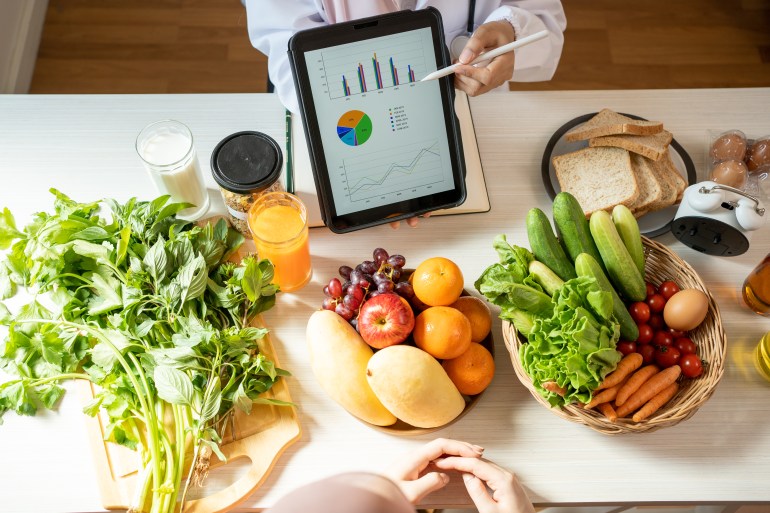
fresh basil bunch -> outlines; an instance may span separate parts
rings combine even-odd
[[[7,208],[0,215],[0,249],[8,250],[0,262],[0,299],[9,299],[22,287],[32,299],[13,313],[0,301],[0,322],[8,331],[0,345],[0,367],[13,378],[0,384],[0,417],[10,409],[21,415],[34,415],[39,407],[54,408],[64,391],[59,383],[71,379],[87,379],[99,387],[93,402],[84,409],[90,416],[104,410],[110,420],[105,431],[110,441],[141,451],[144,467],[135,504],[130,505],[137,511],[173,512],[181,489],[187,449],[194,447],[193,470],[203,447],[223,457],[218,447],[230,414],[237,408],[249,413],[254,402],[287,403],[259,397],[286,373],[259,352],[257,342],[268,330],[248,326],[251,317],[272,307],[278,287],[271,283],[274,274],[272,263],[249,256],[236,263],[229,260],[245,239],[223,221],[199,227],[174,215],[190,204],[171,203],[166,195],[147,203],[133,199],[123,204],[110,200],[81,204],[52,189],[56,197],[54,213],[37,213],[30,224],[20,231]],[[105,204],[112,215],[99,215]]]

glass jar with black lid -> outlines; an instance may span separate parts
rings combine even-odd
[[[242,131],[230,135],[220,141],[212,152],[211,161],[212,174],[219,187],[231,221],[234,227],[245,236],[251,238],[247,220],[248,211],[256,199],[262,194],[283,190],[280,177],[283,161],[282,151],[274,139],[263,133],[255,131]]]

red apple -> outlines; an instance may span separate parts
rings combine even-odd
[[[363,304],[359,312],[357,327],[364,341],[373,348],[379,349],[403,342],[411,333],[414,327],[415,319],[411,307],[396,294],[390,293],[384,293],[369,299]]]

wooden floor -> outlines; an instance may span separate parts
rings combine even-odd
[[[30,93],[165,93],[264,92],[266,81],[266,59],[248,42],[245,11],[239,0],[50,0]],[[770,86],[770,0],[647,0],[632,3],[615,0],[573,0],[563,2],[568,22],[562,59],[553,81],[540,83],[512,83],[511,89],[526,90],[722,87]]]

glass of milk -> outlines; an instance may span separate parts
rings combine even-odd
[[[159,195],[169,194],[174,202],[188,202],[195,206],[179,212],[178,217],[189,220],[197,220],[208,210],[209,200],[193,143],[193,136],[188,127],[179,121],[171,120],[162,120],[148,125],[141,131],[136,140],[136,149],[156,187]]]

